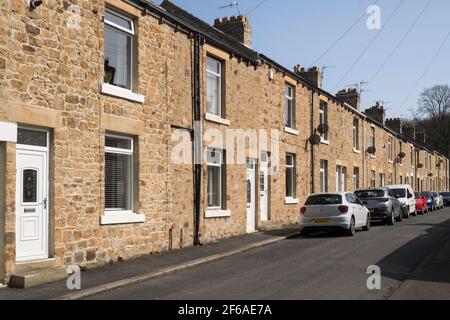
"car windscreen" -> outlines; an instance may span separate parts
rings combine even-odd
[[[342,196],[340,195],[333,195],[329,194],[331,195],[318,195],[310,196],[307,200],[305,204],[306,205],[335,205],[342,204]]]
[[[437,193],[432,193],[433,197],[437,197]]]
[[[445,192],[440,194],[444,197],[450,197],[450,193],[449,192]]]
[[[396,197],[401,198],[406,198],[406,189],[391,189],[391,191]]]
[[[422,195],[426,197],[432,197],[431,193],[427,192],[423,192]]]
[[[374,198],[380,198],[384,197],[385,193],[383,190],[361,190],[361,191],[354,192],[356,196],[361,199]]]

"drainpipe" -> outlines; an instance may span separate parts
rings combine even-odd
[[[194,188],[195,192],[194,199],[194,205],[195,209],[194,216],[194,240],[193,244],[196,246],[202,245],[199,238],[200,228],[201,206],[201,199],[202,163],[202,137],[201,114],[201,88],[200,77],[201,69],[200,71],[201,57],[201,47],[203,39],[199,33],[194,33],[194,63],[193,86],[193,117],[194,139],[193,149],[194,159]]]
[[[313,143],[311,143],[311,194],[315,193],[315,151],[314,147],[315,147]],[[311,101],[310,112],[311,116],[310,118],[311,136],[314,135],[314,95],[315,91],[314,87],[311,87]],[[328,176],[326,180],[327,182],[328,180]]]

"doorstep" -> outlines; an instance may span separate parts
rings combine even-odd
[[[66,267],[62,266],[63,267],[54,267],[46,269],[37,270],[31,271],[27,271],[19,273],[15,272],[10,278],[8,285],[12,288],[17,288],[24,289],[33,287],[38,286],[44,284],[66,279],[67,277]]]

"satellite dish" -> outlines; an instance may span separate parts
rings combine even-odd
[[[398,156],[399,158],[404,159],[406,156],[407,155],[403,152],[400,152]]]
[[[321,136],[319,135],[313,135],[309,138],[309,142],[313,145],[320,145],[321,141]]]
[[[424,164],[423,163],[419,163],[417,166],[419,169],[424,167]]]
[[[317,129],[320,134],[323,134],[328,133],[329,129],[329,128],[328,124],[320,124]]]
[[[374,155],[376,154],[376,148],[372,146],[367,149],[367,153]]]

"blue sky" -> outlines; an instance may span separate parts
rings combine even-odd
[[[364,13],[375,0],[318,0],[314,1],[276,0],[267,1],[249,15],[253,30],[253,48],[275,60],[290,69],[297,64],[309,66]],[[410,108],[415,108],[420,93],[424,88],[437,84],[449,84],[450,66],[448,60],[450,45],[449,39],[424,78],[410,96],[406,99],[449,32],[450,28],[448,15],[450,11],[450,0],[432,0],[430,5],[415,27],[373,82],[366,86],[367,92],[363,92],[362,109],[369,107],[377,100],[385,101],[389,117],[396,116],[408,117]],[[345,86],[369,80],[377,71],[426,5],[429,0],[405,0],[388,24],[385,22],[402,0],[379,0],[383,29],[369,49],[338,87],[337,84],[378,31],[369,30],[366,25],[366,19],[370,16],[364,17],[344,39],[316,64],[320,66],[336,66],[325,70],[324,89],[334,93]],[[198,17],[212,24],[215,18],[236,15],[236,8],[218,9],[218,7],[229,4],[232,0],[173,0],[173,2]],[[262,0],[239,0],[240,11],[245,14]]]

